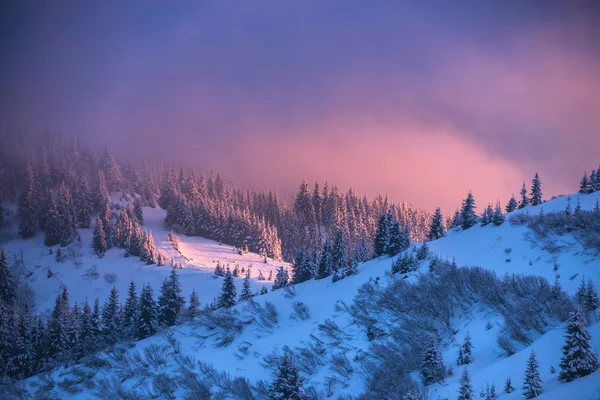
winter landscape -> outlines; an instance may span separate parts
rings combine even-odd
[[[5,61],[0,71],[0,399],[92,399],[393,400],[600,399],[600,125],[597,92],[600,88],[600,55],[596,47],[598,8],[595,3],[513,2],[499,4],[462,1],[420,3],[304,2],[258,2],[254,4],[135,2],[131,3],[7,2],[0,7],[0,50]]]

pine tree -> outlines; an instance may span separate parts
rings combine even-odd
[[[156,329],[158,324],[157,319],[157,315],[156,304],[153,297],[153,291],[150,285],[144,285],[140,294],[139,309],[136,319],[136,339],[144,339],[156,333]]]
[[[133,336],[135,332],[135,327],[136,319],[139,307],[139,300],[137,295],[135,282],[131,280],[128,290],[128,294],[125,305],[123,309],[123,320],[122,322],[124,330],[127,336]]]
[[[19,235],[23,238],[28,238],[35,235],[39,221],[38,216],[38,200],[35,185],[36,185],[32,168],[28,165],[27,174],[27,180],[25,189],[19,198],[18,211],[17,211],[19,218]]]
[[[493,222],[493,217],[494,213],[490,203],[488,204],[481,216],[481,222],[482,226],[485,226]]]
[[[187,312],[188,317],[192,318],[196,317],[199,313],[200,302],[199,299],[198,295],[195,289],[193,289],[189,299],[188,305]]]
[[[469,192],[466,199],[463,201],[463,205],[461,210],[462,228],[467,229],[471,227],[477,223],[477,216],[475,213],[475,201],[471,191]]]
[[[8,265],[7,256],[6,252],[3,246],[0,252],[0,299],[4,305],[10,307],[13,303],[15,298],[14,283],[13,277]]]
[[[523,393],[526,399],[531,399],[537,397],[542,391],[542,381],[539,372],[539,365],[534,351],[532,351],[529,358],[527,363],[527,367],[525,375],[523,389]]]
[[[435,211],[435,212],[432,218],[428,235],[428,240],[435,240],[439,239],[444,236],[445,232],[444,224],[443,220],[443,216],[439,207]]]
[[[542,204],[542,191],[541,187],[542,183],[540,180],[537,171],[532,181],[531,196],[531,205],[536,206]]]
[[[494,225],[498,226],[502,225],[505,221],[505,217],[502,211],[502,209],[499,201],[498,201],[495,206],[493,214],[493,218],[492,218]]]
[[[559,376],[559,380],[569,382],[579,377],[587,376],[598,369],[599,365],[598,356],[591,347],[591,335],[588,330],[583,316],[577,309],[571,316],[567,328],[567,333],[560,365],[561,370]]]
[[[385,251],[388,256],[393,256],[407,249],[410,245],[410,234],[405,230],[401,230],[399,221],[392,221],[388,234],[388,242]]]
[[[516,210],[519,206],[513,194],[510,199],[505,208],[506,213],[510,213]]]
[[[52,204],[45,218],[45,227],[44,229],[45,233],[44,244],[49,247],[57,245],[61,242],[61,222],[57,213]]]
[[[102,324],[104,328],[103,331],[104,340],[109,344],[113,344],[120,340],[122,323],[121,318],[121,308],[118,299],[118,293],[116,288],[114,285],[102,309]]]
[[[233,307],[236,303],[236,290],[232,275],[230,271],[229,267],[227,267],[225,277],[222,285],[220,297],[219,298],[217,304],[219,308],[229,308]]]
[[[473,390],[469,373],[467,368],[465,368],[461,377],[460,382],[459,394],[457,398],[459,400],[473,400]]]
[[[579,193],[582,194],[586,194],[591,193],[591,184],[586,171],[585,173],[584,171],[584,175],[580,182],[580,186]]]
[[[48,324],[48,355],[57,359],[62,362],[68,360],[70,357],[71,344],[69,336],[70,328],[70,309],[68,292],[65,286],[62,291],[57,297],[55,302],[55,306],[51,314]]]
[[[102,221],[99,216],[96,220],[96,223],[93,236],[93,249],[95,253],[99,257],[103,257],[105,254],[108,248],[106,241],[105,233]]]
[[[278,366],[277,379],[269,386],[269,398],[275,400],[302,400],[305,398],[303,388],[303,381],[300,377],[298,368],[296,367],[292,357],[290,354],[285,354],[279,367]]]
[[[158,300],[158,321],[160,325],[171,326],[175,324],[185,303],[184,299],[181,294],[181,287],[177,273],[175,268],[172,268],[169,277],[164,280],[161,289],[161,293]]]
[[[288,272],[282,266],[278,268],[275,280],[273,285],[271,290],[275,290],[288,286],[289,280]]]
[[[312,272],[309,266],[309,261],[306,256],[304,250],[298,250],[293,264],[292,265],[292,282],[295,284],[303,282],[312,279]]]
[[[70,190],[68,188],[64,182],[59,186],[59,195],[56,207],[56,213],[59,219],[60,235],[60,242],[61,246],[66,246],[72,242],[76,235],[76,215]]]
[[[600,305],[600,301],[597,292],[593,283],[591,279],[588,279],[586,288],[585,299],[585,308],[588,312],[592,312],[596,310]]]
[[[592,193],[600,189],[597,184],[598,180],[597,170],[592,170],[589,181],[590,189],[590,193]]]
[[[388,243],[389,238],[390,218],[390,214],[383,212],[379,218],[376,232],[374,240],[374,253],[375,257],[379,257],[385,254]]]
[[[508,377],[505,383],[504,392],[506,393],[510,393],[515,390],[513,386],[512,385],[511,379],[512,378]]]
[[[572,214],[571,202],[571,198],[569,195],[567,198],[567,203],[565,211],[565,213],[567,216],[571,216]]]
[[[324,244],[321,254],[316,278],[319,279],[323,279],[331,275],[331,246],[327,240]]]
[[[136,198],[134,202],[134,206],[133,208],[134,214],[137,220],[138,224],[143,225],[144,223],[143,209],[142,204],[140,200],[140,198]]]
[[[238,302],[247,301],[245,300],[250,300],[253,296],[250,283],[250,269],[247,270],[246,276],[243,283],[241,294],[240,294]]]
[[[106,242],[107,248],[111,248],[113,243],[112,242],[114,235],[114,226],[112,220],[112,215],[109,204],[107,202],[101,211],[99,216],[102,221],[102,226],[104,231],[104,235]]]
[[[530,205],[530,200],[528,196],[527,190],[525,182],[523,182],[523,184],[522,188],[520,192],[521,198],[521,200],[519,204],[518,209],[522,209]]]
[[[472,352],[472,339],[468,331],[460,350],[459,362],[458,365],[465,365],[473,363]]]
[[[90,228],[91,220],[91,216],[93,209],[93,205],[92,192],[87,179],[85,175],[83,175],[78,185],[76,193],[74,197],[74,206],[76,213],[77,226],[80,228]]]
[[[439,349],[438,340],[433,336],[429,341],[427,348],[424,355],[423,360],[420,366],[420,372],[423,385],[427,386],[436,383],[441,383],[444,381],[445,369],[443,362],[441,353]]]

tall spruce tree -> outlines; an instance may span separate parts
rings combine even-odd
[[[151,285],[144,285],[142,288],[139,301],[139,308],[136,320],[136,339],[142,339],[146,338],[156,333],[157,324],[158,326],[156,304],[153,295],[153,291]]]
[[[473,226],[477,223],[477,216],[475,212],[475,201],[471,191],[469,192],[466,198],[463,202],[461,211],[462,227],[463,229],[467,229]]]
[[[49,247],[57,245],[61,242],[61,236],[62,232],[61,223],[59,216],[52,204],[45,218],[45,225],[44,232],[45,230],[44,244]]]
[[[0,301],[1,299],[3,304],[9,307],[13,304],[15,297],[14,282],[12,274],[9,268],[6,251],[4,247],[0,251]]]
[[[188,317],[192,318],[196,317],[199,313],[200,302],[199,299],[198,295],[195,289],[193,289],[189,299],[188,305],[187,312]]]
[[[291,354],[285,354],[282,359],[282,361],[278,368],[276,380],[273,382],[269,388],[269,398],[273,400],[304,400],[303,381],[300,376],[298,369],[295,364]]]
[[[385,254],[389,239],[390,220],[391,216],[387,213],[383,212],[379,218],[374,240],[374,253],[375,257],[379,257]]]
[[[92,244],[93,244],[93,249],[95,253],[98,257],[103,257],[105,254],[108,248],[106,240],[105,233],[103,226],[103,223],[100,217],[97,217],[95,225]]]
[[[518,209],[522,209],[530,205],[530,199],[529,199],[527,190],[525,182],[523,182],[522,188],[520,192],[521,199],[519,203]]]
[[[229,308],[233,307],[236,303],[236,290],[232,275],[228,266],[226,272],[222,286],[220,296],[217,303],[218,307],[223,308]]]
[[[493,214],[492,221],[494,225],[498,226],[502,225],[505,221],[505,216],[502,211],[501,205],[499,201],[497,201],[494,210]]]
[[[29,165],[27,171],[27,179],[25,189],[20,195],[18,204],[19,228],[19,233],[22,238],[28,238],[35,235],[39,223],[38,214],[38,195],[33,170]]]
[[[576,310],[571,316],[567,328],[566,338],[560,365],[561,370],[559,376],[559,380],[569,382],[580,377],[586,376],[596,371],[599,367],[598,355],[594,351],[591,346],[591,335],[587,329],[586,323],[584,318],[580,311]]]
[[[519,206],[514,196],[515,195],[512,195],[505,208],[506,213],[510,213],[516,210]]]
[[[103,337],[107,344],[114,344],[121,338],[122,330],[122,322],[121,307],[118,298],[118,292],[115,286],[113,286],[107,299],[102,308],[102,315]]]
[[[543,200],[542,198],[543,196],[541,187],[542,183],[537,172],[536,173],[532,181],[531,196],[531,205],[536,206],[542,204]]]
[[[441,383],[444,381],[445,371],[445,366],[444,366],[441,353],[439,349],[438,338],[432,337],[429,341],[419,370],[422,380],[423,385],[427,386],[436,383]]]
[[[76,216],[71,193],[64,181],[59,188],[59,195],[56,207],[56,211],[60,224],[61,239],[60,242],[61,246],[66,246],[72,242],[76,235]]]
[[[435,211],[435,212],[432,218],[428,235],[428,240],[435,240],[439,239],[444,236],[445,232],[444,224],[443,220],[443,216],[439,207]]]
[[[303,282],[309,280],[313,278],[313,272],[310,267],[310,261],[304,251],[301,249],[297,251],[295,259],[292,265],[292,282],[295,284]]]
[[[250,283],[250,277],[251,271],[249,267],[248,269],[242,286],[242,290],[238,301],[240,302],[248,300],[250,300],[253,296]]]
[[[123,321],[122,323],[126,336],[130,337],[134,336],[135,332],[135,327],[137,315],[139,307],[139,299],[137,294],[135,282],[131,281],[128,289],[128,293],[124,308],[123,309]]]
[[[80,180],[74,197],[74,209],[75,207],[77,226],[80,228],[90,228],[91,222],[91,217],[93,209],[93,205],[92,192],[88,181],[85,175],[83,175]]]
[[[461,377],[460,381],[459,394],[456,400],[474,400],[474,393],[471,382],[470,376],[467,368],[465,368]]]
[[[175,324],[184,305],[185,301],[181,294],[181,287],[178,275],[175,268],[172,268],[169,277],[164,280],[161,289],[161,293],[158,302],[158,321],[160,325],[171,326]]]
[[[523,394],[526,399],[531,399],[537,397],[542,391],[542,380],[539,371],[539,365],[534,351],[532,351],[528,360],[527,365],[524,381],[523,388]]]
[[[321,252],[316,278],[319,279],[323,279],[331,275],[331,247],[329,241],[325,241],[323,248]]]
[[[284,269],[283,266],[280,266],[277,271],[277,272],[274,283],[271,290],[275,290],[288,286],[289,280],[289,276],[287,270]]]
[[[580,186],[579,193],[582,194],[587,194],[592,192],[592,186],[589,178],[588,177],[587,172],[588,171],[584,172],[584,175],[580,182]]]

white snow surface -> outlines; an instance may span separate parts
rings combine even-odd
[[[233,247],[200,237],[189,237],[179,234],[179,254],[165,238],[170,231],[164,225],[165,209],[144,208],[144,229],[152,232],[156,248],[168,257],[165,266],[147,265],[136,257],[124,258],[124,249],[112,248],[101,258],[97,257],[91,247],[93,228],[78,230],[81,237],[81,244],[75,244],[60,250],[69,257],[63,262],[56,262],[55,257],[58,246],[53,246],[53,254],[49,254],[49,248],[43,244],[44,236],[40,234],[30,239],[10,241],[4,244],[9,257],[23,257],[25,266],[31,274],[29,282],[36,296],[36,305],[38,313],[52,310],[57,295],[61,292],[63,285],[68,288],[71,303],[77,302],[81,305],[87,297],[91,305],[97,296],[101,305],[108,296],[113,285],[118,289],[120,300],[124,301],[130,281],[135,281],[139,293],[143,284],[151,285],[157,297],[163,280],[169,275],[171,269],[170,258],[184,267],[178,270],[184,296],[188,298],[194,287],[202,304],[209,303],[219,295],[223,278],[214,278],[214,271],[218,259],[223,267],[229,265],[232,271],[236,264],[246,269],[251,265],[252,271],[252,287],[254,291],[259,290],[263,285],[270,289],[272,282],[268,281],[269,273],[273,270],[273,280],[277,269],[280,265],[289,270],[291,266],[286,262],[269,259],[267,263],[256,253],[239,254],[233,251]],[[115,274],[117,280],[111,284],[103,277],[107,274]],[[239,294],[242,285],[244,274],[238,279],[234,279]],[[98,274],[98,278],[92,278],[89,273],[94,267]],[[258,281],[259,269],[266,279]],[[77,256],[72,257],[68,256],[72,252],[78,252]],[[52,276],[48,277],[50,269]]]
[[[268,330],[251,324],[227,347],[215,347],[210,337],[205,339],[206,329],[193,322],[182,324],[171,329],[181,346],[181,352],[194,357],[234,376],[243,376],[254,382],[262,379],[271,381],[275,374],[261,365],[263,357],[275,349],[298,346],[312,334],[324,340],[317,326],[328,318],[336,322],[352,338],[343,343],[350,349],[346,355],[351,360],[358,351],[366,350],[369,343],[363,332],[359,331],[346,313],[335,311],[336,301],[351,302],[361,284],[378,277],[384,285],[393,260],[385,257],[360,264],[357,275],[332,283],[330,279],[309,281],[295,286],[296,296],[291,300],[282,289],[255,298],[258,303],[273,302],[278,310],[278,325]],[[475,307],[470,313],[454,321],[454,327],[458,332],[453,345],[442,350],[446,365],[454,365],[454,373],[442,384],[430,386],[429,399],[456,399],[463,368],[469,368],[476,399],[481,388],[494,382],[500,399],[522,399],[522,386],[526,363],[532,349],[536,350],[543,382],[543,392],[538,399],[600,399],[600,371],[566,384],[558,381],[558,372],[551,374],[552,365],[558,370],[564,336],[564,323],[552,328],[526,348],[518,348],[516,354],[506,358],[496,341],[503,323],[502,318]],[[574,294],[584,274],[600,289],[600,254],[586,250],[569,234],[555,239],[563,247],[558,254],[549,254],[541,248],[527,227],[511,225],[508,221],[501,226],[477,226],[465,231],[453,230],[442,239],[429,243],[431,251],[450,260],[455,258],[459,266],[479,266],[495,271],[498,275],[513,273],[543,276],[552,282],[555,276],[554,265],[558,263],[562,288],[570,294]],[[61,283],[68,285],[72,300],[106,296],[111,286],[101,277],[106,271],[118,274],[117,286],[122,300],[127,286],[132,279],[139,285],[149,281],[158,291],[160,283],[169,272],[169,267],[147,266],[133,259],[124,259],[121,250],[112,249],[102,260],[95,257],[90,249],[91,229],[81,232],[84,265],[78,268],[71,262],[57,264],[44,246],[40,237],[6,244],[9,251],[16,252],[23,248],[26,265],[33,271],[32,285],[38,296],[38,310],[46,310],[51,307]],[[250,254],[239,256],[229,248],[205,239],[181,236],[181,251],[189,260],[179,272],[186,296],[195,287],[203,303],[211,300],[219,293],[222,280],[212,278],[215,261],[250,263],[266,272],[284,263],[274,262],[264,265],[258,255]],[[159,210],[145,209],[146,228],[153,230],[157,247],[171,255],[177,255],[165,238],[167,232],[162,226],[163,212]],[[467,331],[472,335],[474,364],[456,367],[456,351]],[[358,395],[366,390],[362,379],[356,371],[346,386],[336,385],[334,398],[341,394]],[[562,197],[537,206],[518,211],[532,214],[564,210],[568,198]],[[305,376],[307,383],[323,391],[325,377],[332,374],[327,365],[311,376]],[[305,303],[311,313],[307,321],[290,319],[294,301]],[[571,195],[571,207],[575,207],[579,196],[583,209],[592,209],[600,193],[588,195]],[[57,389],[61,398],[84,399],[94,398],[94,389],[84,389],[82,393],[70,394]],[[135,344],[132,351],[165,341],[164,335],[159,334]],[[596,322],[589,327],[593,340],[593,348],[600,353],[600,323]],[[93,264],[97,265],[100,278],[94,281],[82,279],[83,273]],[[509,376],[516,390],[509,394],[503,392],[504,382]],[[249,346],[248,355],[239,357],[239,345]],[[56,275],[49,280],[46,276],[49,266]],[[163,372],[178,367],[174,363],[164,367]],[[57,378],[66,372],[61,369],[52,373]],[[110,376],[112,372],[100,370],[97,375]],[[424,273],[427,269],[427,262],[422,262],[420,268]],[[135,380],[130,378],[124,384],[131,386]],[[25,381],[29,385],[35,381],[35,377]],[[494,326],[490,329],[485,328],[488,321]],[[265,282],[255,282],[256,288]],[[244,303],[235,307],[241,311]]]

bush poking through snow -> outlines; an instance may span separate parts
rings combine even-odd
[[[263,328],[272,328],[277,325],[278,321],[278,313],[276,308],[274,304],[268,301],[264,303],[264,307],[258,302],[250,300],[248,306],[253,321],[258,325]]]
[[[113,284],[117,281],[117,275],[114,273],[105,273],[103,277],[104,279],[107,283],[112,285]]]
[[[293,302],[292,307],[293,307],[293,311],[290,317],[295,320],[302,320],[304,321],[310,318],[310,313],[307,306],[304,303],[296,301],[297,302]]]

